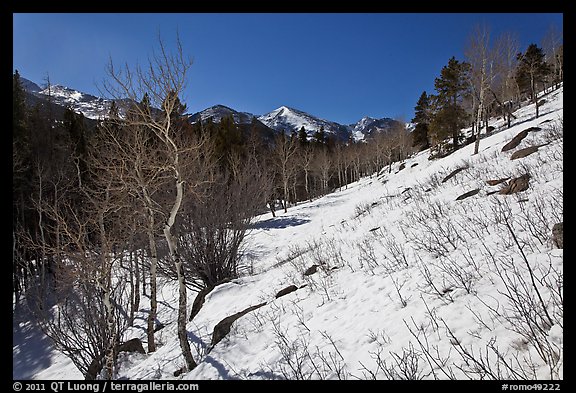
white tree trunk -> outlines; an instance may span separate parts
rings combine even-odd
[[[178,319],[177,328],[180,346],[183,353],[188,371],[194,369],[197,365],[192,356],[190,345],[188,341],[186,325],[187,299],[187,294],[184,273],[181,259],[177,247],[177,240],[171,231],[182,202],[183,196],[183,182],[180,178],[180,175],[176,169],[176,190],[177,192],[175,202],[171,210],[170,215],[165,225],[163,230],[165,238],[168,244],[170,255],[176,269],[179,288],[179,298]],[[175,162],[177,163],[178,157],[175,155]]]

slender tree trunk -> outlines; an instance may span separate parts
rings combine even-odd
[[[133,259],[135,280],[134,281],[135,285],[134,290],[134,308],[136,311],[139,310],[140,302],[141,298],[140,297],[140,266],[139,261],[137,257],[137,254],[132,250],[130,255]]]
[[[312,200],[310,194],[309,190],[308,177],[308,171],[309,170],[305,169],[305,184],[306,198],[310,200],[310,201]]]
[[[109,258],[111,258],[110,251],[106,237],[103,212],[99,212],[98,219],[99,223],[101,247],[100,254],[100,270],[99,275],[96,279],[97,284],[103,292],[103,301],[105,310],[106,332],[105,336],[108,341],[105,345],[105,360],[104,365],[105,369],[106,379],[110,380],[114,378],[114,374],[116,362],[116,357],[115,357],[117,338],[115,314],[110,292],[111,286],[111,281],[112,267]]]
[[[131,328],[133,326],[135,311],[136,311],[135,298],[135,281],[138,281],[139,277],[135,277],[134,270],[133,250],[130,250],[128,261],[129,265],[128,266],[129,271],[130,289],[130,310],[128,318],[128,324]]]
[[[157,261],[158,259],[156,245],[153,233],[149,226],[148,231],[148,237],[151,256],[150,261],[150,272],[149,276],[150,280],[149,284],[150,286],[150,312],[147,321],[147,330],[148,352],[154,352],[156,349],[154,333],[155,326],[155,322],[157,315],[157,282],[156,278],[157,272]],[[148,225],[153,225],[153,218],[151,218],[152,223]]]
[[[287,213],[287,209],[288,193],[288,180],[285,178],[283,182],[284,198],[284,212]]]
[[[174,224],[183,199],[183,182],[177,170],[176,171],[176,199],[171,211],[170,215],[165,225],[163,230],[165,238],[168,244],[170,255],[176,269],[179,287],[179,302],[177,328],[180,346],[185,360],[188,371],[193,370],[197,365],[192,356],[190,345],[188,341],[186,325],[187,299],[184,272],[182,262],[177,247],[177,240],[171,231]],[[178,168],[177,162],[178,157],[174,158],[176,165],[173,167]]]
[[[103,286],[104,294],[104,302],[106,313],[106,320],[109,337],[108,336],[109,341],[106,350],[105,359],[105,363],[106,379],[110,380],[114,378],[115,360],[115,355],[116,343],[117,339],[115,325],[115,319],[113,307],[110,297],[110,293],[108,283]]]
[[[151,208],[152,202],[148,194],[147,190],[144,189],[143,191],[146,199],[148,222],[147,234],[150,252],[150,269],[149,273],[150,297],[150,312],[147,321],[147,330],[148,352],[154,352],[156,349],[154,333],[155,327],[155,321],[157,317],[157,270],[158,256],[155,238],[154,237],[154,230],[155,224],[154,213]]]
[[[339,191],[342,191],[342,178],[341,167],[340,163],[337,167],[338,173],[339,189]]]
[[[477,131],[473,155],[478,154],[479,149],[481,124],[482,118],[483,102],[482,98],[481,98],[478,109],[476,124],[477,124]]]

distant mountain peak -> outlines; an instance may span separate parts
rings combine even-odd
[[[58,84],[54,84],[42,87],[24,78],[21,78],[23,88],[30,94],[34,96],[45,100],[50,97],[52,103],[64,107],[71,107],[76,113],[81,113],[86,117],[92,119],[101,119],[107,115],[112,101],[98,97]]]
[[[211,118],[213,122],[220,123],[223,117],[232,116],[236,124],[249,124],[255,116],[253,114],[246,112],[240,112],[233,109],[227,106],[220,104],[218,104],[207,108],[202,111],[195,113],[191,116],[191,121],[194,123],[200,120],[204,122]]]
[[[310,137],[322,128],[329,134],[334,134],[339,140],[347,140],[350,134],[349,127],[334,122],[319,118],[308,113],[285,105],[283,105],[278,108],[257,118],[269,127],[279,132],[296,132],[303,128]]]

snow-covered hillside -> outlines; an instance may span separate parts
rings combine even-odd
[[[549,94],[536,120],[532,104],[517,111],[514,127],[506,129],[501,119],[490,123],[497,129],[480,141],[480,154],[473,155],[473,143],[442,159],[428,161],[430,151],[424,151],[387,170],[314,201],[299,204],[273,218],[268,214],[258,217],[244,247],[251,273],[215,288],[207,297],[201,310],[188,325],[188,333],[198,367],[177,377],[183,379],[514,379],[563,379],[563,250],[553,246],[551,239],[553,225],[563,222],[563,87]],[[159,322],[166,326],[157,333],[158,350],[151,354],[122,354],[118,378],[137,379],[174,379],[174,372],[185,364],[179,348],[176,327],[178,290],[176,283],[162,279],[159,285]],[[49,342],[18,310],[14,318],[13,371],[14,379],[81,379],[81,375],[63,356],[50,349]],[[211,347],[213,329],[223,318],[262,303],[266,304],[236,320],[224,340]],[[145,343],[146,303],[134,325],[124,339],[139,338]],[[529,175],[528,190],[508,195],[497,192],[525,174]],[[535,126],[516,148],[503,152],[502,147],[521,132]],[[510,159],[517,150],[538,145],[537,151],[522,158]],[[292,285],[299,289],[277,298],[277,292]],[[487,181],[507,179],[496,185]],[[197,294],[189,293],[189,305]]]

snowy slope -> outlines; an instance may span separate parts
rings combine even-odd
[[[563,147],[561,134],[553,131],[563,120],[563,87],[549,95],[536,120],[532,104],[516,112],[518,119],[513,127],[505,130],[501,121],[491,123],[497,130],[480,141],[480,153],[474,156],[471,144],[442,159],[429,161],[427,150],[405,161],[403,170],[397,162],[390,173],[385,171],[312,202],[303,203],[272,219],[269,214],[259,217],[247,239],[246,252],[254,273],[216,287],[208,296],[199,314],[188,325],[188,333],[199,367],[178,377],[184,379],[322,379],[481,378],[481,374],[461,355],[467,351],[500,367],[501,378],[518,379],[504,364],[535,369],[528,379],[563,378],[563,315],[555,288],[562,294],[563,249],[553,248],[548,238],[554,223],[563,221]],[[155,354],[123,356],[118,378],[134,379],[173,379],[173,372],[184,365],[176,334],[177,286],[164,280],[159,285],[159,321],[167,326],[156,334],[160,346]],[[536,285],[553,322],[538,324],[538,342],[549,349],[551,368],[541,359],[534,343],[525,339],[511,321],[517,321],[508,290],[514,287],[529,294],[517,307],[537,299],[526,262],[538,280]],[[42,343],[44,361],[29,372],[23,365],[26,338],[38,334],[29,322],[14,323],[14,378],[81,378],[78,372]],[[223,318],[264,301],[266,305],[236,321],[227,337],[209,349],[213,327]],[[489,186],[485,181],[520,175],[530,173],[529,189],[513,195],[489,194],[503,186]],[[528,127],[543,128],[529,133],[516,149],[501,153],[502,146]],[[138,337],[145,341],[145,311],[125,338]],[[536,144],[541,146],[537,152],[522,159],[510,160],[513,151]],[[300,289],[276,299],[274,294],[292,284]],[[454,169],[466,166],[465,170],[445,182],[441,181]],[[455,200],[461,195],[476,188],[480,191],[469,199]],[[309,267],[320,265],[315,275],[302,275]],[[542,322],[542,310],[531,316]],[[512,233],[523,247],[520,253]],[[189,292],[189,305],[196,294]]]

